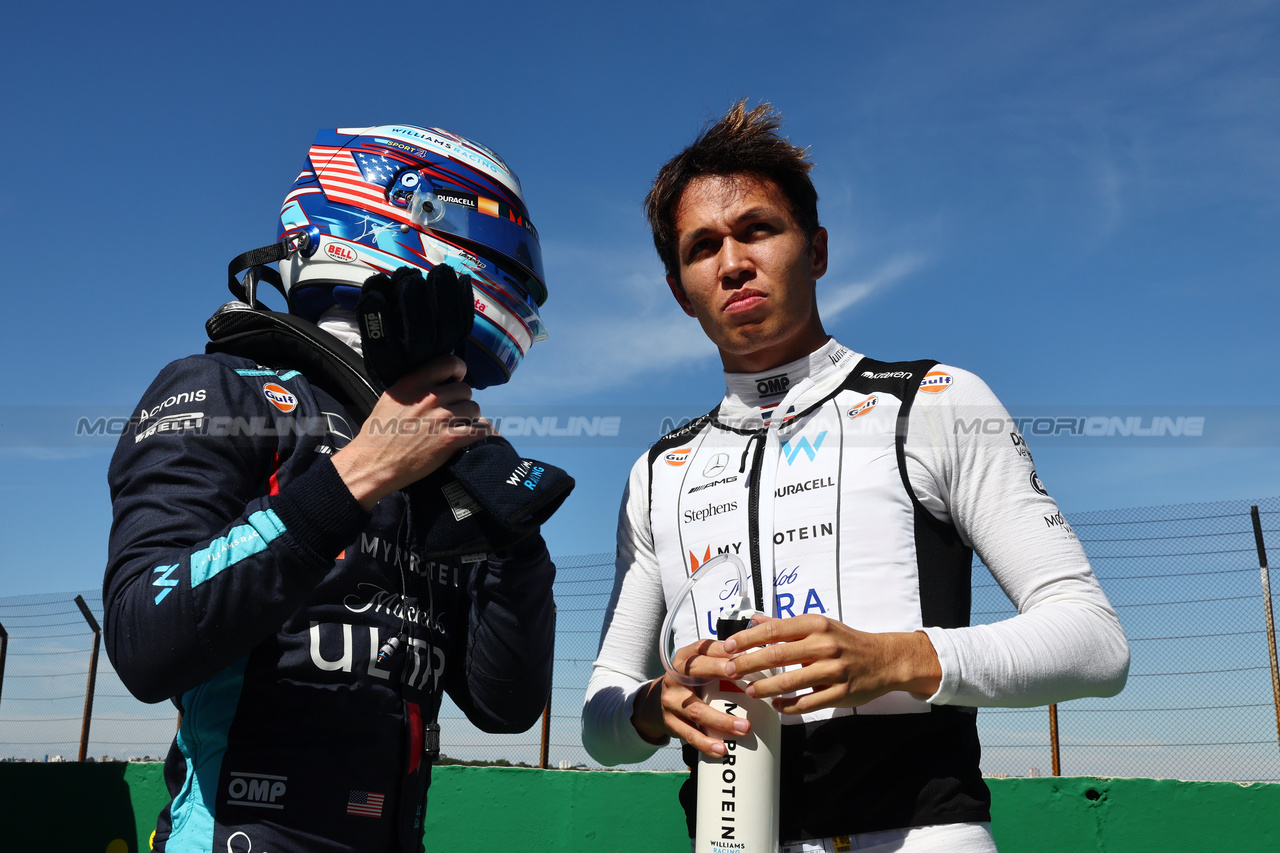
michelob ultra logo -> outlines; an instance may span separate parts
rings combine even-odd
[[[667,464],[673,466],[678,467],[684,465],[687,461],[691,452],[691,448],[685,448],[674,450],[666,454],[664,458]]]
[[[874,409],[878,402],[878,397],[873,395],[857,404],[846,413],[850,419],[854,419],[869,412]]]
[[[264,395],[278,409],[286,413],[293,411],[297,406],[298,402],[296,396],[280,385],[275,383],[269,383],[263,386]]]
[[[940,393],[946,390],[953,382],[953,378],[948,373],[940,371],[932,371],[927,373],[921,382],[918,390],[931,393]]]

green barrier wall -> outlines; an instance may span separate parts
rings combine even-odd
[[[1188,783],[1170,780],[1070,778],[988,779],[993,793],[993,827],[1001,853],[1071,853],[1076,850],[1115,853],[1280,851],[1280,784]],[[683,819],[675,800],[683,773],[543,771],[513,768],[447,767],[436,767],[428,815],[428,850],[473,851],[516,850],[572,853],[603,850],[688,851]],[[0,850],[49,853],[127,853],[146,850],[155,817],[166,801],[160,764],[0,763]]]

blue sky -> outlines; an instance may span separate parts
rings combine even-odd
[[[490,145],[517,170],[544,243],[551,339],[535,348],[509,387],[479,393],[482,406],[510,412],[616,413],[652,441],[662,419],[708,410],[723,390],[717,354],[669,297],[639,207],[655,169],[740,96],[775,104],[793,141],[811,147],[822,222],[831,231],[832,267],[818,288],[827,329],[846,345],[883,360],[932,357],[978,372],[1014,412],[1207,417],[1206,437],[1178,441],[1030,439],[1041,477],[1066,512],[1280,494],[1280,452],[1268,369],[1280,353],[1275,334],[1280,206],[1280,6],[1275,3],[687,3],[251,4],[232,2],[189,9],[179,4],[28,4],[11,10],[3,38],[0,241],[5,299],[0,355],[11,366],[0,381],[0,522],[10,549],[0,573],[0,595],[89,590],[100,585],[110,519],[105,477],[110,443],[75,438],[68,427],[80,411],[128,413],[163,364],[204,347],[203,320],[227,298],[224,269],[231,256],[273,240],[277,213],[317,128],[401,122],[446,128]],[[554,554],[611,552],[616,509],[628,468],[644,446],[582,440],[524,448],[577,476],[579,488],[545,531]],[[1263,424],[1247,438],[1226,437],[1243,418]]]

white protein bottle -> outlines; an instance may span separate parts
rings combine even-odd
[[[726,753],[718,758],[699,753],[697,772],[697,805],[694,853],[777,853],[779,845],[780,753],[781,725],[779,714],[768,701],[748,696],[743,690],[748,683],[770,676],[772,671],[748,674],[741,680],[716,680],[701,686],[703,700],[714,709],[750,721],[750,733],[735,738],[725,738]],[[750,614],[742,614],[743,618],[718,620],[717,637],[726,638],[749,626]]]

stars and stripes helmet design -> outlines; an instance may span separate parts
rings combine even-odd
[[[278,238],[298,247],[279,266],[291,312],[314,322],[332,304],[353,310],[362,284],[372,274],[409,266],[425,271],[442,262],[471,277],[475,301],[475,323],[467,344],[468,382],[478,388],[506,382],[533,343],[547,337],[538,309],[547,299],[538,235],[528,215],[518,178],[497,154],[485,146],[443,130],[404,125],[319,131],[305,164],[281,207]]]

